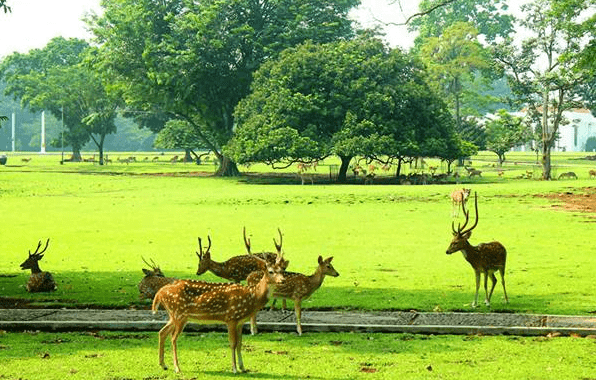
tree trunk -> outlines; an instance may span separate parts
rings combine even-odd
[[[220,163],[219,167],[215,174],[216,176],[227,177],[231,177],[240,176],[240,172],[235,162],[231,161],[228,157],[222,155],[218,155],[218,160],[219,158]]]
[[[347,172],[352,158],[351,156],[347,157],[343,156],[340,156],[341,160],[341,164],[339,169],[337,181],[339,183],[346,183],[347,181]]]
[[[542,166],[543,170],[542,177],[543,180],[550,180],[551,178],[551,162],[550,147],[550,143],[547,141],[543,141],[542,154]]]
[[[402,160],[400,157],[398,160],[398,163],[396,171],[395,178],[399,178],[401,174]]]
[[[70,160],[73,162],[80,162],[82,161],[81,150],[80,152],[80,147],[73,147],[73,150],[72,155]]]

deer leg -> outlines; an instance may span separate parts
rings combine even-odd
[[[494,271],[490,271],[492,272],[487,272],[487,274],[485,274],[485,285],[486,283],[486,276],[489,275],[490,275],[491,280],[492,284],[491,289],[488,295],[488,297],[486,301],[486,305],[489,306],[490,306],[490,300],[492,296],[497,280],[496,276],[494,275]]]
[[[238,341],[236,351],[237,351],[237,355],[238,367],[239,368],[241,372],[245,372],[242,355],[241,353],[242,343],[243,324],[242,322],[238,324],[237,331],[237,337]]]
[[[509,303],[508,298],[506,291],[505,285],[504,272],[504,268],[500,268],[502,269],[499,269],[500,275],[501,276],[504,293],[505,301],[507,303]]]
[[[165,370],[167,370],[167,367],[164,362],[164,349],[165,339],[171,332],[174,327],[173,322],[174,324],[173,320],[170,319],[166,325],[160,330],[158,335],[159,337],[159,365]]]
[[[250,316],[250,325],[251,335],[253,335],[257,334],[258,330],[257,329],[256,314],[258,313],[255,313]]]
[[[295,312],[297,325],[297,332],[300,337],[302,335],[301,318],[301,299],[294,299]]]
[[[472,304],[472,307],[476,308],[478,301],[478,297],[480,282],[480,275],[481,275],[480,271],[475,271],[475,283],[476,285],[475,296],[474,300]]]
[[[182,331],[186,323],[186,321],[182,321],[180,322],[175,324],[172,334],[171,340],[172,344],[173,356],[174,368],[176,373],[180,373],[181,372],[178,361],[177,352],[177,341],[178,337]]]
[[[228,328],[228,333],[229,343],[231,351],[232,363],[232,369],[233,373],[237,373],[236,360],[236,350],[238,343],[238,333],[237,322],[236,321],[232,322],[228,322],[227,326]]]

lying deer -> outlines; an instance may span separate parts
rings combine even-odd
[[[217,262],[212,260],[210,251],[211,241],[209,237],[209,246],[205,252],[196,253],[199,258],[199,264],[196,274],[201,275],[206,272],[210,271],[217,276],[238,283],[245,280],[253,271],[262,271],[266,269],[264,262],[269,262],[271,266],[274,262],[270,259],[274,256],[277,260],[277,254],[272,256],[264,253],[261,254],[250,254],[250,241],[247,242],[245,235],[245,244],[249,253],[246,255],[235,256],[224,262]],[[281,242],[276,247],[281,254]]]
[[[170,277],[166,277],[157,264],[155,264],[152,259],[150,265],[143,257],[143,261],[152,269],[147,269],[143,268],[142,270],[145,276],[138,285],[139,293],[139,298],[141,302],[146,298],[152,300],[157,292],[160,288],[177,280],[177,279]]]
[[[324,260],[320,255],[318,258],[318,267],[312,275],[308,276],[303,274],[291,272],[284,272],[282,282],[276,286],[272,296],[274,298],[282,298],[282,308],[286,309],[286,299],[291,299],[294,303],[298,335],[302,335],[301,316],[301,305],[302,301],[310,297],[321,286],[326,275],[338,278],[339,274],[334,268],[331,263],[333,256]],[[256,313],[251,319],[251,331],[253,334],[257,332],[256,321]],[[247,280],[248,285],[253,284],[258,280],[258,275],[251,274]]]
[[[164,363],[164,344],[166,336],[171,335],[174,368],[176,372],[180,372],[177,354],[177,339],[187,322],[192,321],[203,323],[219,322],[227,325],[232,361],[232,372],[237,373],[238,369],[245,371],[241,353],[242,341],[242,325],[268,302],[271,293],[282,278],[279,268],[274,268],[264,262],[266,269],[257,284],[249,286],[244,286],[240,284],[215,284],[189,280],[180,280],[172,284],[162,287],[157,293],[153,301],[152,310],[155,314],[161,304],[169,314],[169,320],[159,333],[159,363],[162,368],[167,369]]]
[[[577,175],[573,172],[571,171],[569,172],[561,173],[558,178],[559,179],[567,178],[572,179],[578,179]]]
[[[57,289],[55,282],[51,273],[42,271],[39,266],[38,262],[43,258],[43,253],[47,250],[49,243],[49,239],[48,237],[44,248],[40,253],[39,250],[43,242],[39,241],[36,249],[33,255],[29,249],[29,257],[20,266],[22,270],[31,269],[31,274],[27,283],[26,288],[28,292],[42,292],[53,291]]]
[[[494,272],[498,270],[501,276],[505,300],[508,304],[508,299],[506,291],[504,275],[506,262],[506,249],[502,244],[496,241],[488,243],[482,243],[476,246],[472,246],[468,241],[471,235],[472,230],[478,225],[477,193],[475,193],[475,204],[476,220],[473,226],[465,230],[469,220],[469,211],[466,211],[465,204],[462,203],[462,208],[465,218],[465,222],[463,226],[458,225],[458,229],[456,230],[452,221],[453,238],[451,243],[446,252],[448,255],[458,251],[462,251],[464,257],[471,265],[475,271],[476,285],[476,289],[474,301],[471,307],[477,307],[480,280],[481,274],[484,274],[485,304],[490,307],[490,300],[497,281]],[[492,282],[492,286],[489,293],[487,289],[487,282],[489,275]]]

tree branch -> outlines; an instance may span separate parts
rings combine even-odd
[[[386,25],[400,26],[404,26],[408,25],[411,20],[415,18],[420,17],[427,15],[431,13],[437,9],[453,3],[458,0],[445,0],[433,6],[427,10],[416,13],[408,17],[405,22],[401,23],[389,22],[384,22],[380,20],[373,16],[374,20],[382,23]],[[399,3],[398,4],[403,14],[403,8],[400,1],[395,1],[389,4],[395,3]]]

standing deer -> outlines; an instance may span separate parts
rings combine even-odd
[[[280,229],[278,228],[279,237],[281,238],[279,244],[274,237],[273,240],[276,249],[276,253],[272,252],[251,253],[251,244],[250,240],[246,235],[246,229],[244,226],[243,231],[243,236],[246,249],[248,255],[253,255],[267,262],[272,265],[277,264],[280,260],[284,270],[288,267],[289,261],[283,259],[282,244],[283,244],[283,236]],[[281,259],[278,258],[282,257]]]
[[[286,305],[286,299],[291,299],[294,303],[297,326],[297,331],[298,335],[302,335],[301,317],[301,305],[302,301],[310,297],[321,286],[326,275],[338,278],[339,274],[334,268],[331,263],[333,256],[324,260],[320,255],[318,258],[318,267],[312,275],[308,276],[299,273],[289,272],[284,272],[282,281],[276,287],[272,296],[274,298],[282,298],[282,308],[285,309]],[[251,319],[251,331],[253,334],[257,332],[256,323],[256,313]],[[254,284],[257,279],[252,273],[247,280],[248,285]]]
[[[217,262],[212,260],[210,251],[211,241],[209,237],[209,245],[205,253],[195,252],[199,258],[199,264],[196,274],[200,275],[208,271],[210,271],[217,276],[238,283],[245,280],[253,271],[264,271],[266,268],[265,262],[268,262],[273,265],[277,259],[277,255],[272,255],[261,254],[265,259],[265,261],[256,254],[251,254],[235,256],[224,262]],[[245,239],[245,244],[250,253],[250,241]],[[275,246],[281,254],[281,243]],[[275,257],[272,264],[271,257]]]
[[[482,243],[476,246],[472,246],[468,241],[471,235],[472,230],[478,225],[477,193],[475,193],[475,206],[476,220],[472,227],[465,229],[469,220],[469,211],[466,211],[464,202],[462,205],[462,210],[465,216],[465,222],[463,226],[458,225],[457,231],[452,221],[453,238],[446,252],[448,255],[458,251],[462,251],[464,257],[471,265],[475,271],[476,289],[474,301],[471,307],[477,307],[480,280],[481,274],[484,274],[485,304],[490,307],[490,300],[497,281],[494,272],[498,270],[501,276],[505,300],[508,304],[508,299],[506,291],[504,275],[506,262],[506,249],[502,244],[496,241],[488,243]],[[492,286],[489,293],[487,287],[487,282],[489,275],[492,282]]]
[[[170,277],[166,277],[157,264],[155,264],[152,259],[150,265],[143,257],[143,261],[152,269],[147,269],[143,268],[142,270],[145,276],[138,285],[139,293],[139,297],[140,301],[146,298],[152,300],[159,289],[165,285],[173,283],[177,279]]]
[[[31,274],[27,283],[26,288],[28,292],[44,292],[56,290],[56,285],[52,275],[50,272],[45,272],[41,270],[38,263],[43,257],[43,253],[47,250],[49,243],[49,237],[46,242],[45,246],[41,252],[38,252],[43,242],[39,241],[36,249],[33,255],[29,249],[29,257],[20,266],[22,270],[31,269]]]
[[[452,216],[455,217],[459,216],[459,206],[465,203],[470,195],[471,189],[461,188],[463,189],[457,189],[452,191],[451,195],[452,203]]]
[[[167,369],[164,363],[164,348],[165,338],[171,334],[174,367],[176,372],[180,372],[177,355],[177,339],[187,322],[194,321],[201,323],[208,323],[219,322],[227,325],[229,342],[232,360],[232,371],[237,374],[238,368],[243,372],[245,371],[241,353],[242,341],[242,326],[247,320],[267,303],[270,295],[276,285],[281,279],[280,269],[271,267],[268,263],[263,263],[267,267],[258,283],[250,286],[244,286],[240,284],[212,284],[199,281],[181,280],[160,289],[154,298],[152,310],[155,314],[161,304],[169,314],[169,320],[159,333],[159,363],[162,368]]]

